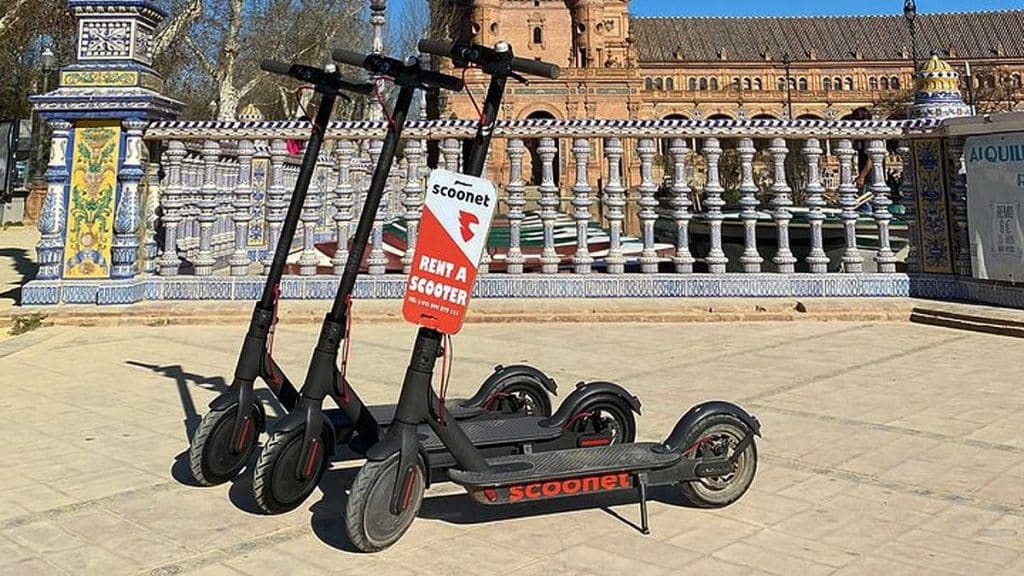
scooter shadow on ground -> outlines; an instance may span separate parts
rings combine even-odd
[[[189,464],[189,452],[188,443],[203,419],[197,411],[190,386],[196,386],[220,394],[229,388],[224,378],[219,376],[210,377],[188,372],[180,365],[168,365],[164,366],[127,359],[126,364],[137,367],[147,369],[175,381],[184,417],[183,421],[185,436],[186,448],[174,458],[171,468],[171,477],[185,486],[200,487],[192,477]],[[270,408],[267,415],[268,425],[285,411],[270,391],[265,389],[258,389],[256,393],[257,398]],[[237,487],[233,485],[229,494],[236,494],[231,497],[233,503],[241,509],[253,513],[259,513],[254,500],[250,495],[247,499],[237,495],[241,493],[251,494],[251,489],[246,492],[243,486]],[[251,480],[247,474],[236,479],[234,483],[247,482],[251,484]],[[257,451],[249,465],[251,466],[258,455]]]
[[[427,495],[418,514],[418,518],[438,520],[457,525],[474,525],[512,519],[536,517],[594,509],[599,509],[640,533],[639,512],[633,519],[612,508],[619,506],[637,506],[639,501],[638,493],[631,491],[620,491],[611,493],[499,506],[488,506],[476,503],[464,492],[434,496]],[[331,547],[348,552],[358,552],[347,536],[344,520],[349,496],[348,492],[360,468],[354,467],[327,471],[319,486],[323,494],[322,499],[310,508],[312,513],[311,528],[320,540]],[[677,507],[693,507],[675,486],[656,486],[648,488],[648,499]]]

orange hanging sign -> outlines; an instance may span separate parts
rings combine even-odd
[[[433,171],[427,183],[426,195],[415,252],[405,294],[403,314],[407,321],[448,334],[456,334],[461,328],[473,289],[479,263],[487,238],[497,200],[495,187],[487,180],[440,169]]]

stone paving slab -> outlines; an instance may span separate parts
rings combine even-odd
[[[546,369],[564,390],[581,378],[618,380],[645,402],[638,433],[644,440],[661,440],[689,405],[710,398],[733,399],[754,412],[764,424],[760,468],[750,493],[728,509],[708,511],[685,507],[675,489],[652,490],[651,537],[635,531],[638,514],[634,496],[624,494],[494,509],[476,505],[449,484],[431,488],[419,519],[398,546],[376,556],[352,553],[342,525],[347,490],[359,462],[337,462],[311,500],[292,513],[273,517],[256,514],[247,474],[222,487],[192,487],[184,458],[188,437],[232,370],[244,325],[48,327],[0,342],[1,434],[8,456],[0,461],[0,574],[513,574],[522,575],[655,574],[1020,574],[1024,563],[1024,392],[1024,341],[900,322],[781,322],[689,324],[593,323],[470,324],[456,339],[452,395],[471,393],[496,362],[531,362]],[[350,374],[369,402],[393,402],[415,330],[398,323],[355,328]],[[274,354],[291,373],[302,373],[315,337],[315,326],[283,324]]]

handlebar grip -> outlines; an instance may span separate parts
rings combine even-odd
[[[455,92],[460,91],[464,89],[464,82],[460,78],[436,72],[428,71],[422,71],[420,74],[420,79],[423,85],[429,87],[442,89]]]
[[[261,60],[260,67],[261,69],[267,72],[287,76],[292,76],[291,70],[292,66],[289,64],[274,60]]]
[[[418,50],[422,53],[445,57],[451,57],[452,49],[454,45],[452,42],[425,38],[420,40],[418,44]]]
[[[357,67],[364,67],[368,55],[352,51],[345,49],[337,48],[332,50],[332,58],[337,62]]]
[[[556,80],[560,75],[560,68],[558,65],[540,61],[516,57],[512,62],[512,69],[517,72],[530,75]]]

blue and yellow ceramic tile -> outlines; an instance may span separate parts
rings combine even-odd
[[[946,204],[943,170],[938,140],[928,140],[914,141],[915,178],[917,187],[917,194],[920,250],[919,261],[924,272],[935,273],[952,273],[952,265],[947,208]]]
[[[75,128],[73,157],[68,205],[68,214],[65,251],[66,256],[64,278],[109,278],[118,164],[119,159],[121,128],[119,124],[106,122],[81,122]]]

